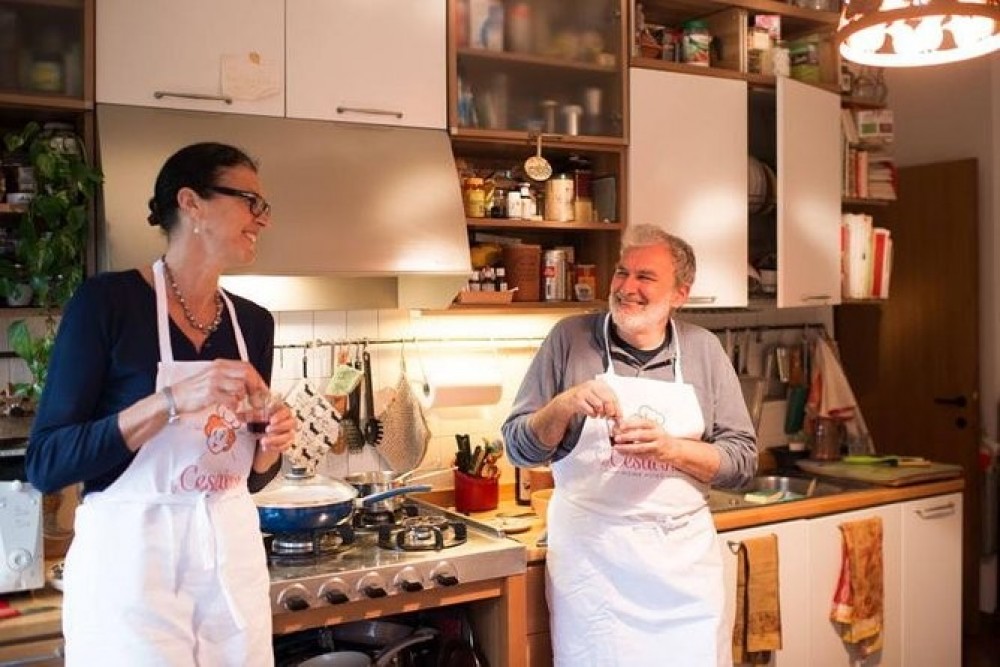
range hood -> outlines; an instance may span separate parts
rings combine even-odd
[[[242,275],[224,276],[224,286],[273,310],[372,309],[445,306],[467,279],[470,269],[465,219],[451,146],[444,131],[109,105],[98,105],[97,126],[101,167],[105,176],[97,253],[98,267],[103,270],[118,270],[150,263],[166,246],[161,230],[146,224],[147,202],[160,166],[178,148],[201,140],[234,144],[258,160],[262,184],[273,209],[271,227],[262,233],[257,260]]]

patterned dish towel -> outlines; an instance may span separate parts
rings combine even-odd
[[[839,526],[843,539],[841,572],[833,600],[830,618],[837,625],[843,641],[856,647],[862,658],[880,650],[882,646],[883,608],[884,593],[883,580],[883,532],[881,518],[875,518],[844,523]]]
[[[771,651],[782,649],[779,593],[779,579],[777,537],[773,533],[761,537],[744,540],[738,548],[736,610],[733,634],[733,662],[738,663],[765,664],[770,663]]]

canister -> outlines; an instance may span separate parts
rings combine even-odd
[[[551,178],[546,182],[544,219],[549,221],[564,222],[574,220],[574,180],[567,173],[560,173]]]
[[[684,23],[683,48],[684,63],[695,65],[710,66],[710,50],[712,37],[705,22],[698,20],[694,20]]]
[[[483,179],[478,177],[468,177],[464,183],[464,206],[466,216],[472,218],[482,218],[486,216],[486,193]]]
[[[581,302],[590,301],[595,298],[597,286],[596,283],[596,266],[592,264],[580,264],[576,266],[575,273],[574,293],[576,300]]]
[[[543,273],[544,301],[566,301],[566,284],[567,256],[564,249],[551,249],[545,251],[543,257]]]

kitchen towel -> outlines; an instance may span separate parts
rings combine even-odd
[[[884,592],[883,583],[883,531],[881,518],[875,517],[839,524],[842,535],[842,560],[840,576],[834,595],[830,618],[836,624],[844,642],[854,645],[862,657],[869,656],[882,648],[883,609]]]
[[[769,534],[760,537],[747,539],[740,543],[737,554],[737,590],[735,619],[733,633],[733,661],[737,663],[766,664],[770,662],[771,652],[782,648],[779,591],[778,546],[776,534]]]

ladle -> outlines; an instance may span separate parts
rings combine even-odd
[[[552,174],[552,168],[550,164],[541,154],[542,138],[542,134],[538,133],[536,137],[537,144],[536,154],[528,158],[524,164],[525,173],[532,179],[536,181],[544,181],[550,178]]]

